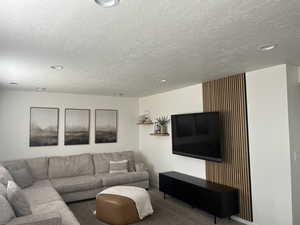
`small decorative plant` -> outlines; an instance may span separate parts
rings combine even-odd
[[[161,127],[160,132],[163,133],[167,133],[167,124],[169,123],[170,119],[169,120],[168,116],[161,116],[160,118],[159,116],[156,120],[156,121],[159,125]]]
[[[159,124],[161,126],[166,126],[170,120],[168,117],[169,116],[160,116],[162,117],[158,117],[156,120]]]

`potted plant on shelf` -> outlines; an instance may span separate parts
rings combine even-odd
[[[168,122],[169,124],[170,118],[169,120],[168,116],[160,116],[162,117],[158,117],[156,120],[156,121],[160,127],[160,133],[162,134],[166,134],[168,133],[167,126]]]

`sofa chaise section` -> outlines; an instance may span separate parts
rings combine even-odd
[[[51,201],[51,202],[35,206],[32,209],[34,215],[52,213],[59,213],[59,214],[61,218],[61,225],[80,225],[78,221],[71,211],[65,203],[64,201],[60,200],[58,201]]]
[[[32,217],[27,217],[33,219],[38,219],[35,217],[40,217],[40,213],[41,214],[46,216],[49,215],[50,218],[47,218],[52,222],[50,215],[58,214],[61,219],[61,225],[79,225],[78,221],[57,192],[52,185],[49,180],[40,180],[42,181],[37,181],[30,187],[23,189],[24,193],[26,197],[30,203],[31,209],[33,213]]]
[[[32,207],[34,207],[42,204],[49,203],[49,202],[62,200],[61,196],[57,192],[52,185],[49,180],[38,180],[30,187],[23,189],[23,191],[31,206]]]
[[[60,221],[60,225],[79,225],[79,223],[75,217],[61,197],[58,193],[54,188],[49,180],[41,180],[37,181],[30,187],[23,189],[24,194],[30,203],[31,209],[33,213],[32,215],[27,217],[28,218],[21,219],[18,217],[16,218],[18,223],[24,225],[27,223],[23,224],[20,222],[25,222],[30,220],[39,221],[39,223],[36,222],[31,225],[52,225],[52,223],[56,224],[57,220],[54,221],[55,216],[59,215]],[[45,221],[42,220],[41,215],[45,215]]]

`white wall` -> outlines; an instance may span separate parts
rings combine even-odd
[[[291,155],[292,191],[293,215],[293,224],[296,225],[300,224],[300,165],[299,163],[300,159],[300,85],[298,82],[299,72],[298,67],[289,65],[287,67],[287,77],[288,99],[289,122],[290,132],[290,141]]]
[[[77,154],[89,152],[107,152],[127,150],[138,150],[138,128],[136,124],[138,113],[138,98],[113,97],[89,95],[80,95],[34,92],[0,91],[0,98],[0,161],[11,159],[36,157],[40,156]],[[59,145],[51,147],[29,147],[29,130],[30,106],[43,107],[60,107],[59,138]],[[82,145],[64,146],[64,108],[82,108],[91,109],[91,114],[90,145]],[[95,144],[94,139],[94,109],[115,109],[119,110],[118,132],[118,142],[106,144]]]
[[[158,185],[157,174],[160,172],[170,171],[174,170],[201,178],[205,178],[205,161],[172,154],[172,140],[171,136],[166,137],[152,136],[148,135],[153,131],[153,126],[140,126],[139,132],[140,142],[140,152],[148,164],[152,171],[151,181],[153,185]],[[144,114],[148,110],[151,112],[152,118],[156,118],[162,115],[168,115],[193,112],[203,112],[202,93],[202,84],[196,85],[168,92],[142,98],[139,101],[139,108],[140,114]],[[169,132],[171,132],[170,125],[169,127]]]
[[[254,223],[258,225],[292,225],[292,207],[291,184],[291,173],[290,150],[289,131],[287,86],[286,65],[277,66],[246,73],[248,112],[249,134],[250,160],[253,206]]]

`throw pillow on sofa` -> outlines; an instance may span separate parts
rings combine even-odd
[[[7,169],[0,165],[0,183],[4,184],[2,185],[7,185],[8,181],[12,181],[13,179],[11,175],[10,174]]]
[[[113,174],[114,173],[128,173],[128,160],[123,160],[119,161],[110,161],[110,168],[109,173]]]
[[[4,196],[0,195],[0,225],[4,225],[8,223],[11,219],[15,218],[15,214],[10,204]]]
[[[33,178],[30,170],[27,164],[24,160],[20,160],[22,161],[14,161],[6,162],[4,166],[7,168],[13,178],[13,179],[21,188],[25,188],[33,185]]]
[[[12,206],[16,214],[16,216],[24,216],[31,215],[32,213],[30,206],[30,205],[23,192],[17,184],[13,181],[8,181],[7,190],[7,198]]]
[[[6,188],[1,182],[0,184],[0,195],[1,195],[5,197],[6,197],[6,191],[7,193]]]

